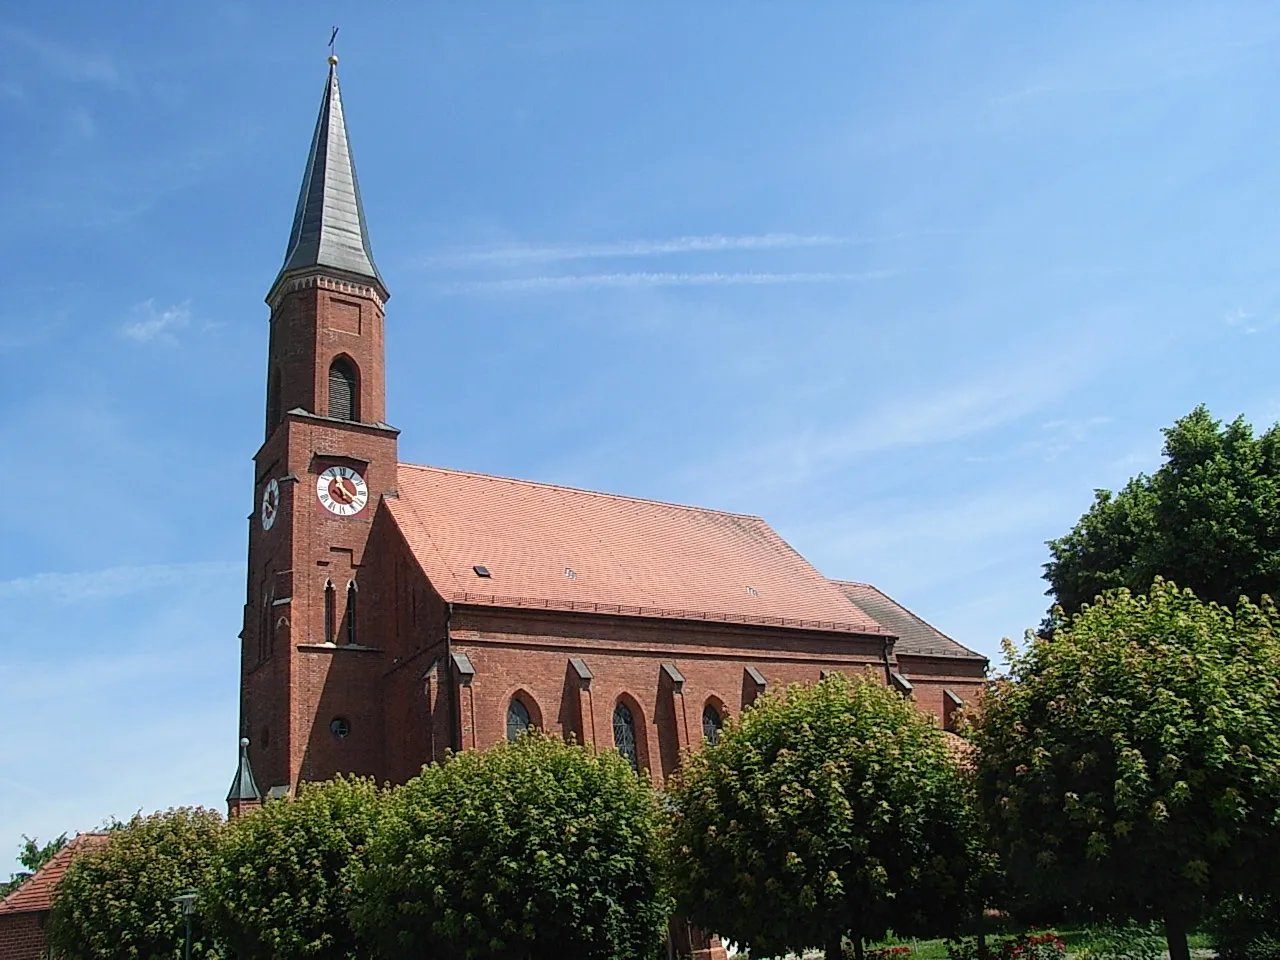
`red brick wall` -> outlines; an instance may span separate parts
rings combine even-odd
[[[797,681],[817,681],[822,670],[871,671],[884,677],[882,640],[789,631],[751,630],[714,625],[680,624],[564,614],[522,613],[471,608],[454,610],[451,629],[453,651],[466,653],[477,670],[462,709],[464,746],[485,747],[506,738],[506,709],[513,695],[536,707],[546,730],[613,747],[612,713],[620,699],[627,703],[635,718],[638,759],[658,784],[677,767],[682,750],[701,748],[703,708],[709,703],[734,716],[755,697],[754,685],[747,680],[746,667],[753,666],[765,676],[771,689]],[[589,691],[579,694],[568,662],[571,656],[583,657],[594,675]],[[674,663],[684,679],[679,695],[661,670],[664,662]]]
[[[358,368],[358,413],[360,422],[373,423],[385,421],[384,308],[370,289],[351,286],[323,278],[306,278],[286,283],[272,310],[267,381],[275,375],[280,377],[281,412],[298,407],[313,413],[328,415],[328,372],[334,358],[347,357]]]
[[[961,697],[967,707],[975,707],[985,683],[985,662],[980,660],[898,656],[898,670],[912,682],[914,700],[919,708],[934,715],[949,728],[949,720],[952,709],[946,702],[944,691],[949,689]]]
[[[357,585],[357,645],[372,647],[371,603],[361,600],[375,591],[363,568],[367,543],[381,497],[396,492],[397,431],[378,425],[385,415],[382,306],[368,288],[339,289],[310,282],[286,291],[273,306],[268,376],[280,376],[282,412],[298,407],[319,416],[284,413],[256,457],[253,509],[250,520],[247,598],[242,639],[241,733],[250,739],[250,758],[261,789],[325,777],[338,770],[379,775],[385,766],[381,655],[346,647],[342,629],[350,582]],[[338,518],[319,505],[315,488],[319,474],[332,465],[346,465],[361,473],[370,491],[367,506],[356,516]],[[359,366],[359,424],[326,421],[329,364],[340,353]],[[263,492],[273,478],[280,486],[280,510],[272,529],[264,532],[260,520]],[[325,583],[333,584],[335,636],[326,636]],[[338,716],[350,723],[350,735],[340,741],[330,731],[330,722]]]
[[[42,915],[35,913],[0,915],[0,960],[40,960],[46,947],[42,924]]]
[[[382,665],[386,764],[383,775],[394,782],[402,782],[417,774],[424,762],[441,756],[453,743],[453,704],[448,657],[449,608],[425,577],[389,513],[384,510],[375,518],[362,576],[367,575],[370,585],[370,629],[384,651]]]

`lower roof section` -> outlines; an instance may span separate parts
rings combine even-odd
[[[986,662],[986,657],[965,647],[925,621],[875,587],[865,583],[833,580],[833,584],[854,604],[877,621],[898,638],[894,648],[898,655],[953,658]]]

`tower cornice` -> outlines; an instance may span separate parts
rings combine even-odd
[[[280,274],[265,299],[272,312],[276,311],[284,297],[293,292],[313,288],[319,288],[372,299],[380,308],[384,307],[389,295],[380,279],[346,273],[330,268],[311,268]]]

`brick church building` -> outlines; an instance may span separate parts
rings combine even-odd
[[[400,783],[449,750],[484,748],[531,725],[602,748],[617,748],[659,785],[678,765],[683,751],[697,749],[765,690],[835,671],[874,670],[946,726],[982,684],[987,663],[869,585],[825,578],[759,517],[400,462],[385,408],[385,309],[390,292],[375,266],[347,134],[333,57],[283,265],[266,298],[270,315],[264,443],[257,452],[242,641],[241,762],[228,802],[235,808],[344,771]]]

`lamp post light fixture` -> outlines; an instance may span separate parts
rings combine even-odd
[[[192,918],[196,910],[196,903],[199,898],[198,892],[193,888],[186,888],[177,895],[171,898],[173,902],[181,906],[185,921],[185,933],[184,956],[185,960],[191,960],[192,926]]]

